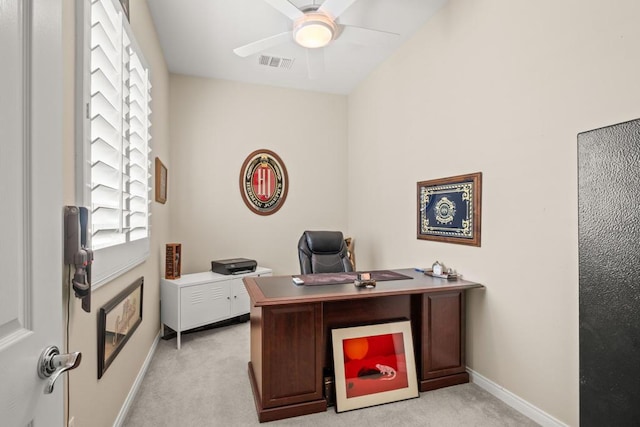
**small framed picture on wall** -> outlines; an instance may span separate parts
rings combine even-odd
[[[155,159],[155,200],[158,202],[163,204],[166,203],[167,197],[167,188],[168,172],[165,166],[157,156]]]

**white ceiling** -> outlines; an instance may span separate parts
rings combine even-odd
[[[292,29],[292,21],[263,0],[148,0],[149,5],[169,70],[173,73],[332,93],[347,94],[379,64],[387,58],[410,36],[427,21],[446,0],[357,0],[338,18],[338,23],[392,32],[400,35],[365,45],[353,43],[339,37],[324,49],[324,71],[311,80],[308,75],[306,49],[297,45],[293,40],[244,59],[234,54],[233,49],[260,39]],[[258,64],[259,55],[265,55],[295,59],[290,69],[279,68]],[[299,8],[313,4],[321,4],[322,0],[289,0],[292,4]]]

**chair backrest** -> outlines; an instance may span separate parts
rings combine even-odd
[[[348,250],[341,231],[305,231],[298,242],[298,250],[301,274],[325,273],[348,272],[353,271],[353,267],[348,257]]]

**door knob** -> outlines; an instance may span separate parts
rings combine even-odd
[[[55,345],[45,348],[40,357],[38,363],[38,376],[43,379],[49,378],[44,393],[49,394],[53,392],[54,383],[61,374],[67,371],[75,368],[79,366],[82,358],[81,352],[77,352],[65,354],[60,354],[59,348]]]

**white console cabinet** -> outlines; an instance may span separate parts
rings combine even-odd
[[[250,299],[242,280],[243,277],[268,276],[273,273],[270,269],[258,266],[254,272],[231,275],[222,275],[211,271],[184,275],[175,280],[161,279],[160,286],[161,310],[161,320],[163,327],[163,335],[165,325],[176,331],[177,335],[177,349],[181,348],[181,332],[216,322],[250,313]]]

